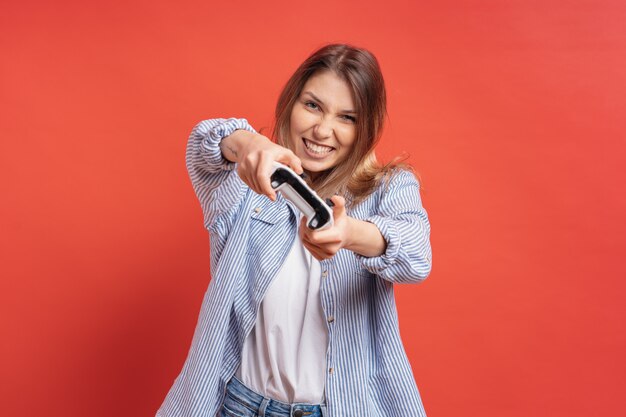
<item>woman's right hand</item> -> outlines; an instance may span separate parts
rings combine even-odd
[[[225,158],[233,162],[238,162],[238,175],[254,192],[268,196],[271,200],[275,201],[276,194],[270,183],[270,175],[273,169],[273,162],[279,162],[288,166],[298,174],[303,172],[300,159],[290,150],[274,143],[268,138],[260,134],[244,130],[237,130],[221,141],[220,147]]]

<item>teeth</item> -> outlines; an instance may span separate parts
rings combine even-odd
[[[307,148],[308,149],[313,152],[317,154],[323,154],[328,153],[334,149],[331,147],[324,146],[315,144],[305,139],[304,138],[304,142]]]

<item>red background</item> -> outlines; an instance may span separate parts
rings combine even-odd
[[[605,416],[621,414],[626,388],[625,252],[626,76],[626,3],[619,1],[401,1],[231,2],[47,2],[30,0],[1,4],[0,176],[0,289],[2,414],[9,416],[153,416],[183,364],[209,277],[208,237],[184,165],[185,140],[194,124],[204,118],[246,116],[256,128],[269,127],[277,94],[291,72],[310,52],[327,42],[349,42],[371,49],[379,58],[388,85],[390,121],[379,152],[385,160],[405,150],[423,178],[422,198],[431,218],[434,270],[425,284],[396,287],[402,334],[429,416]]]

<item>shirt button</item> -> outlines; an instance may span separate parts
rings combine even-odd
[[[328,273],[325,269],[322,273],[322,277],[326,278],[328,274]]]
[[[333,368],[331,368],[333,367],[329,368],[329,374],[333,374]]]
[[[334,316],[330,315],[329,317],[328,315],[327,321],[330,323],[334,322],[335,318],[334,320]]]
[[[261,210],[261,208],[257,207],[254,209],[254,212],[258,214]]]

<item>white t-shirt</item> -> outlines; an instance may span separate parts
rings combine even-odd
[[[320,293],[321,270],[319,261],[315,259],[303,245],[298,234],[283,266],[269,288],[261,304],[255,325],[245,340],[242,355],[242,362],[236,374],[238,379],[251,389],[267,397],[287,403],[297,402],[315,404],[323,403],[326,371],[326,352],[328,340],[328,331],[321,303]]]

